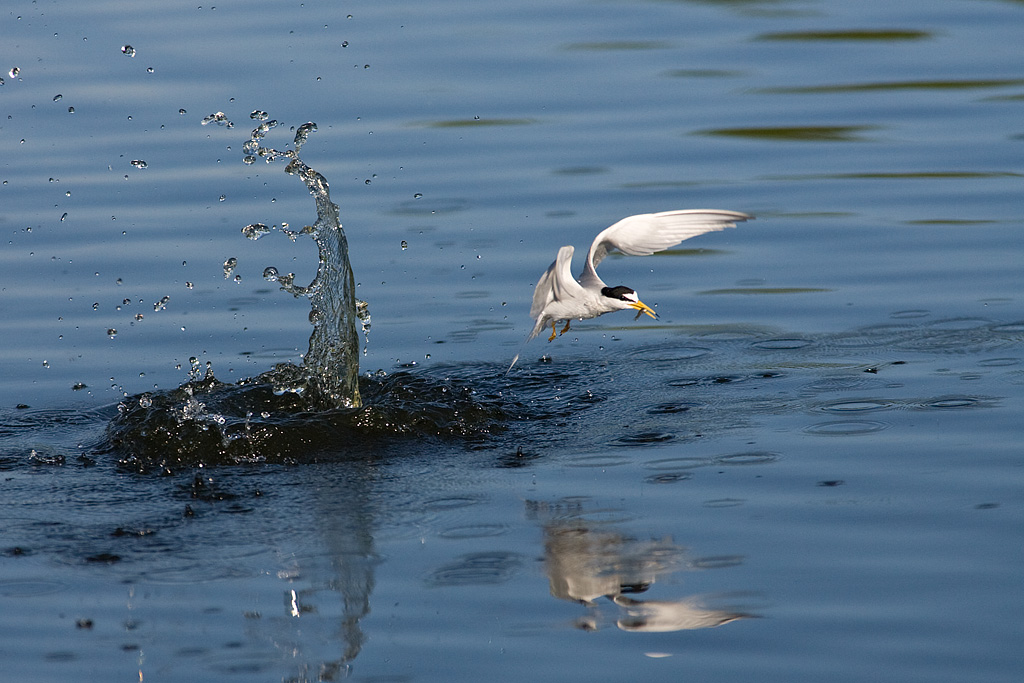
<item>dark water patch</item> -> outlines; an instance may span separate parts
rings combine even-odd
[[[693,132],[693,134],[720,137],[733,137],[782,142],[859,142],[869,140],[861,134],[879,128],[869,125],[819,126],[804,125],[800,126],[746,127],[707,129]]]
[[[141,471],[171,471],[183,467],[257,463],[282,463],[374,457],[388,451],[417,451],[448,439],[473,441],[503,430],[513,416],[507,401],[497,394],[483,395],[468,381],[441,379],[404,372],[391,375],[360,378],[364,406],[324,410],[309,401],[291,382],[302,373],[294,366],[281,365],[264,375],[235,384],[225,384],[210,375],[201,380],[193,380],[172,391],[144,395],[123,402],[107,431],[107,450],[115,454],[122,466]]]

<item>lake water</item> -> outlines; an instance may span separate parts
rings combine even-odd
[[[0,269],[0,658],[9,681],[453,681],[1021,681],[1024,589],[1024,298],[1024,3],[992,0],[825,0],[408,2],[260,1],[238,3],[10,0],[0,10]],[[283,150],[303,122],[318,124],[301,154],[329,182],[347,234],[357,293],[373,316],[361,358],[364,409],[305,412],[239,384],[214,408],[199,379],[207,368],[229,385],[303,358],[310,333],[309,304],[262,278],[268,265],[308,283],[318,268],[315,244],[283,234],[317,220],[312,198],[281,163],[242,163],[257,110],[279,122],[267,143]],[[631,213],[712,207],[755,213],[757,219],[648,258],[610,257],[600,268],[605,281],[633,286],[661,320],[615,314],[579,323],[557,341],[532,340],[509,375],[503,374],[528,332],[533,285],[564,243],[584,249],[600,229]],[[187,434],[136,416],[160,402],[195,408]],[[255,222],[274,228],[257,242],[241,232]]]

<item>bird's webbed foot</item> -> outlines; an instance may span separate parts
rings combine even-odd
[[[566,320],[566,324],[565,325],[559,334],[560,335],[564,334],[570,330],[570,320]]]
[[[552,332],[549,338],[548,339],[549,342],[553,341],[556,337],[556,321],[552,321],[551,324],[552,328]]]

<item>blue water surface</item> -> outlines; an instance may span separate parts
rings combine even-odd
[[[1019,681],[1024,672],[1021,650],[1023,315],[1024,4],[1008,1],[839,2],[835,0],[400,2],[264,1],[237,3],[11,0],[0,9],[0,316],[0,657],[11,680],[520,680]],[[115,439],[118,416],[187,382],[194,362],[230,384],[303,357],[310,334],[309,305],[261,277],[269,265],[309,282],[318,267],[313,243],[284,235],[317,219],[311,197],[281,163],[242,163],[256,111],[278,122],[267,141],[282,150],[304,122],[317,123],[302,158],[328,179],[347,234],[358,291],[373,316],[360,366],[382,409],[369,431],[314,414],[269,447],[230,459],[199,456],[161,469]],[[625,312],[579,323],[556,342],[531,341],[513,372],[503,375],[530,329],[532,286],[564,243],[583,250],[600,230],[627,215],[685,207],[748,211],[757,219],[647,258],[611,257],[600,266],[606,281],[635,288],[661,319],[634,322]],[[256,242],[241,229],[258,221],[277,228]],[[156,458],[182,444],[147,441]]]

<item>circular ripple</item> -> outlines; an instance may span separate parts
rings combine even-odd
[[[992,321],[981,318],[951,318],[935,321],[927,325],[931,329],[954,331],[975,329],[991,325]]]
[[[613,443],[620,446],[637,446],[658,444],[673,440],[675,437],[673,434],[665,432],[644,432],[636,434],[624,436],[617,439]]]
[[[759,341],[751,344],[751,347],[768,350],[794,350],[804,348],[815,343],[810,340],[795,338],[779,338]]]
[[[998,358],[986,359],[978,362],[978,366],[989,367],[1003,367],[1016,365],[1021,362],[1019,358],[1009,357],[1005,358]]]
[[[647,469],[660,471],[687,470],[710,465],[713,461],[707,458],[691,457],[672,457],[667,458],[652,460],[645,462],[641,466]]]
[[[667,472],[648,476],[644,480],[645,483],[654,484],[670,484],[691,479],[693,475],[689,472]]]
[[[820,423],[806,427],[803,431],[808,434],[824,436],[854,436],[874,433],[886,429],[889,425],[882,422],[870,421],[840,420]]]
[[[695,559],[690,563],[694,568],[701,569],[720,569],[738,566],[743,563],[744,557],[740,555],[723,555],[721,556],[711,556]]]
[[[656,415],[662,415],[683,413],[700,406],[698,403],[686,402],[673,402],[671,403],[662,403],[652,407],[647,410],[647,414]]]
[[[508,530],[507,526],[500,524],[473,524],[469,525],[459,526],[449,528],[438,532],[438,536],[449,539],[466,539],[492,537],[505,534]]]
[[[714,462],[717,465],[742,466],[767,464],[778,460],[780,456],[774,453],[763,451],[755,451],[753,452],[743,452],[716,457]]]
[[[602,468],[619,466],[627,464],[631,461],[627,456],[609,455],[589,455],[574,457],[566,460],[564,464],[568,467],[585,468]]]
[[[478,498],[470,497],[462,497],[456,496],[452,497],[435,499],[426,501],[423,505],[424,509],[432,511],[441,511],[455,509],[472,506],[480,502]]]
[[[849,413],[860,413],[877,411],[890,409],[895,405],[890,402],[878,399],[864,399],[858,400],[835,401],[823,404],[818,409],[825,412],[848,414]]]
[[[993,326],[991,330],[995,332],[1001,332],[1020,333],[1024,332],[1024,321],[1019,321],[1017,322],[1007,323]]]
[[[744,499],[726,498],[715,499],[704,501],[702,505],[708,508],[719,508],[736,507],[742,505],[746,502]]]
[[[931,315],[931,311],[924,309],[911,309],[907,310],[897,311],[890,314],[890,318],[899,319],[907,319],[922,318]]]
[[[703,347],[680,347],[675,348],[669,348],[640,350],[632,355],[636,358],[645,361],[666,362],[687,361],[702,357],[712,352],[711,349]]]
[[[977,407],[981,402],[978,398],[965,396],[951,396],[937,399],[924,403],[922,407],[926,409],[953,409]]]
[[[5,597],[31,597],[56,593],[64,590],[68,587],[62,583],[40,580],[23,580],[13,579],[11,580],[0,581],[0,596]]]
[[[427,579],[427,584],[432,587],[500,584],[508,580],[522,564],[522,557],[515,553],[501,551],[476,553],[463,556],[456,561],[443,566],[434,571]]]

